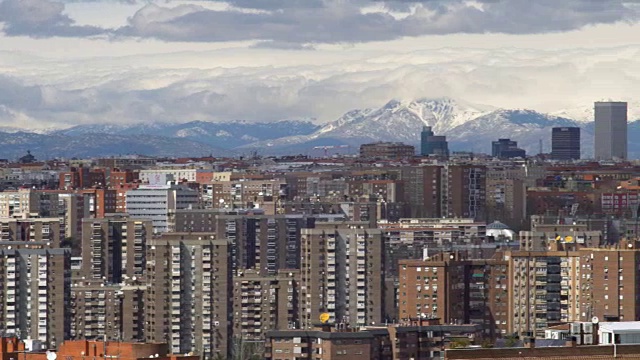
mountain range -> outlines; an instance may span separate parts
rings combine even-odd
[[[193,121],[182,123],[167,123],[116,125],[80,125],[64,129],[38,131],[0,127],[0,153],[11,160],[30,150],[37,158],[109,156],[140,154],[155,156],[221,156],[240,155],[255,151],[262,155],[275,155],[296,153],[322,155],[323,147],[342,145],[337,151],[355,153],[359,144],[377,141],[397,141],[418,146],[423,126],[431,126],[437,135],[447,135],[451,150],[491,153],[491,141],[501,138],[512,138],[530,154],[538,154],[541,139],[544,153],[550,151],[551,128],[561,126],[578,126],[582,128],[582,157],[590,157],[593,152],[593,124],[587,108],[547,114],[525,109],[504,109],[472,104],[448,98],[407,100],[392,100],[380,107],[351,110],[334,121],[321,125],[308,120],[289,120],[266,123],[257,123],[242,121],[217,122]],[[640,134],[640,121],[629,122],[629,139]],[[629,142],[629,155],[633,158],[640,157],[640,145]],[[558,114],[582,114],[576,119],[562,116]]]

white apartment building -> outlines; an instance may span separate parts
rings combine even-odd
[[[152,219],[153,225],[154,233],[162,233],[168,231],[168,227],[169,213],[176,210],[194,208],[198,208],[199,200],[198,192],[185,186],[168,184],[170,185],[142,185],[137,189],[127,191],[126,196],[126,203],[127,213],[133,218]]]
[[[172,169],[145,169],[140,171],[139,176],[140,181],[144,184],[147,183],[152,184],[156,183],[161,179],[167,178],[171,178],[179,182],[185,180],[189,182],[195,182],[197,174],[197,169],[191,169],[179,168],[175,169],[171,168]]]

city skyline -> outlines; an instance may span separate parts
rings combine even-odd
[[[312,118],[320,122],[331,121],[351,109],[375,106],[390,100],[448,96],[473,103],[509,108],[530,108],[545,112],[562,112],[582,116],[593,101],[612,99],[630,101],[630,112],[636,111],[631,93],[638,85],[631,75],[640,65],[635,55],[640,47],[633,34],[639,30],[637,5],[614,1],[603,4],[589,1],[537,2],[537,6],[521,1],[470,2],[412,1],[367,2],[361,1],[285,1],[264,3],[248,1],[174,1],[170,2],[124,1],[116,2],[96,1],[2,0],[0,7],[1,40],[0,121],[1,126],[30,126],[42,128],[90,123],[111,123],[210,120],[269,121],[296,118]],[[548,14],[562,14],[562,21]],[[285,31],[272,24],[286,24]],[[211,24],[225,27],[217,31]]]

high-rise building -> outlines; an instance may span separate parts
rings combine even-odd
[[[233,245],[233,254],[230,259],[235,273],[240,270],[251,269],[258,271],[262,275],[275,275],[278,269],[300,269],[300,230],[305,227],[313,227],[315,218],[284,215],[269,216],[263,215],[217,215],[216,238],[230,241]]]
[[[233,286],[230,243],[225,240],[214,240],[215,236],[209,233],[166,233],[149,241],[147,248],[147,264],[146,279],[148,286],[145,302],[145,334],[147,342],[167,342],[173,353],[186,353],[193,352],[208,360],[217,356],[227,358],[231,351],[233,311]]]
[[[511,284],[508,309],[509,315],[509,333],[539,337],[544,337],[544,330],[553,323],[580,321],[580,303],[584,300],[580,294],[582,276],[579,252],[563,250],[561,244],[550,244],[549,250],[539,251],[509,251],[504,254],[509,263],[509,277]]]
[[[458,165],[445,165],[442,170],[441,193],[441,212],[442,216],[451,217],[458,217],[480,219],[484,219],[486,207],[486,167],[481,165],[468,165],[464,164]]]
[[[69,304],[71,284],[70,257],[70,250],[61,248],[51,249],[16,248],[11,246],[0,247],[0,323],[5,334],[11,334],[25,339],[29,338],[42,342],[48,348],[55,349],[66,339],[70,336],[71,313]]]
[[[604,321],[640,321],[640,278],[638,272],[640,265],[640,242],[622,240],[619,244],[607,247],[593,248],[584,248],[579,250],[582,276],[581,283],[580,310],[580,320],[589,322],[595,316]]]
[[[581,149],[580,140],[580,127],[554,127],[552,130],[552,148],[551,155],[552,159],[561,160],[576,160],[580,159],[580,153]]]
[[[59,203],[57,216],[63,220],[64,234],[64,238],[72,238],[77,240],[81,237],[82,225],[82,219],[89,216],[89,199],[82,194],[76,193],[60,193],[58,196]]]
[[[234,335],[248,341],[258,341],[264,338],[265,333],[270,330],[280,330],[295,329],[299,327],[298,310],[297,283],[299,275],[299,270],[283,270],[272,276],[263,276],[252,270],[240,271],[234,278],[233,295],[233,305],[234,309],[233,320]]]
[[[400,320],[418,317],[438,318],[447,323],[466,323],[481,324],[487,337],[494,338],[504,336],[508,329],[508,305],[509,283],[507,262],[500,259],[474,260],[468,259],[464,253],[454,252],[450,253],[439,253],[426,260],[399,260],[399,284],[398,295]]]
[[[492,156],[496,158],[504,159],[515,158],[519,157],[522,158],[526,157],[526,151],[517,147],[517,142],[509,139],[500,139],[492,142]]]
[[[10,246],[15,249],[18,248],[57,248],[61,246],[61,243],[64,238],[64,226],[60,223],[64,222],[59,218],[32,218],[25,215],[21,218],[0,218],[0,240],[3,246]]]
[[[29,188],[25,188],[14,191],[8,191],[0,192],[0,218],[5,218],[12,217],[24,214],[31,214],[43,217],[58,216],[58,193],[35,190]]]
[[[75,281],[71,289],[70,310],[72,315],[70,335],[72,339],[97,339],[111,341],[144,341],[144,296],[146,285],[106,284],[101,280],[84,280]]]
[[[106,218],[96,219],[84,219],[82,235],[82,275],[87,279],[101,279],[108,283],[121,283],[124,279],[143,278],[145,269],[145,248],[153,233],[151,220],[134,219],[123,216],[114,215]]]
[[[169,212],[179,209],[196,208],[199,201],[197,191],[192,190],[185,186],[168,184],[164,185],[141,185],[139,188],[130,190],[126,193],[126,209],[128,214],[133,218],[137,218],[152,219],[153,225],[154,233],[160,233],[168,231]],[[114,199],[114,209],[115,207],[115,197]]]
[[[627,102],[595,102],[595,142],[594,147],[596,160],[627,159]]]
[[[352,326],[361,326],[381,323],[383,319],[384,299],[384,245],[380,230],[368,227],[367,222],[329,222],[325,223],[316,223],[316,229],[302,229],[301,247],[300,306],[301,328],[310,328],[322,313],[328,313],[330,322],[343,322]]]
[[[447,157],[449,154],[448,143],[445,136],[436,136],[432,130],[431,126],[425,126],[421,133],[421,155],[424,156],[433,155]]]

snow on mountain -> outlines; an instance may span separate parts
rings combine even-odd
[[[552,115],[560,117],[569,118],[581,122],[586,123],[594,121],[594,106],[595,105],[591,104],[586,106],[580,106],[551,112]],[[636,120],[640,120],[640,101],[630,100],[620,100],[628,102],[628,121],[631,122]]]
[[[382,107],[375,109],[352,110],[336,120],[327,124],[314,133],[304,136],[293,136],[249,144],[244,147],[275,147],[290,146],[325,139],[340,139],[353,144],[371,141],[399,141],[407,143],[416,143],[424,126],[431,126],[436,134],[444,134],[451,129],[490,112],[492,107],[473,105],[447,98],[437,98],[439,99],[397,100],[391,100]]]
[[[539,153],[540,140],[543,140],[543,152],[549,152],[552,127],[577,126],[584,125],[574,120],[536,112],[531,110],[510,110],[500,109],[475,119],[452,129],[446,133],[451,149],[456,150],[467,150],[487,153],[491,153],[491,142],[501,138],[509,138],[518,142],[518,146],[526,150],[528,154],[535,154]],[[585,142],[583,150],[588,151],[586,140],[590,137],[586,134],[582,138]]]

